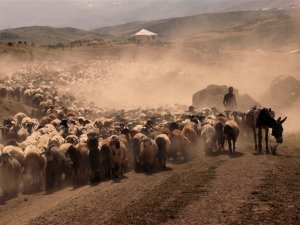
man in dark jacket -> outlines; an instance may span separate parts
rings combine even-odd
[[[237,107],[236,97],[235,96],[233,92],[233,87],[229,87],[228,92],[228,93],[224,95],[223,104],[226,109],[232,111],[236,109]]]

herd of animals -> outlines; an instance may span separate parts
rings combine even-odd
[[[268,135],[268,129],[272,127],[272,134],[278,143],[282,143],[283,124],[286,119],[279,118],[275,120],[275,113],[270,109],[262,108],[256,117],[256,107],[246,113],[241,112],[219,111],[215,108],[206,108],[198,112],[170,112],[167,108],[123,110],[104,110],[95,106],[90,107],[86,102],[77,100],[74,96],[61,94],[57,89],[60,75],[47,76],[43,70],[27,70],[16,73],[8,79],[0,81],[0,97],[22,102],[33,107],[41,115],[39,120],[20,112],[12,117],[3,120],[1,129],[3,145],[0,145],[0,187],[4,196],[15,196],[18,192],[29,193],[43,190],[52,191],[67,183],[77,186],[106,179],[122,177],[124,172],[130,170],[150,172],[154,170],[165,170],[167,160],[183,162],[191,160],[203,151],[208,155],[225,150],[225,145],[227,141],[229,153],[234,154],[238,136],[253,138],[252,133],[254,133],[256,149],[261,152],[262,146],[261,141],[263,128]],[[268,141],[266,137],[266,150],[269,151]],[[68,81],[68,76],[63,79]],[[255,134],[258,127],[258,135]]]

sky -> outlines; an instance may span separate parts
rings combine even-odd
[[[280,4],[300,0],[0,0],[0,29],[27,26],[34,26],[39,25],[61,27],[73,27],[87,30],[92,29],[126,23],[139,20],[149,20],[185,16],[201,13],[212,12],[228,11],[236,9],[252,9]]]

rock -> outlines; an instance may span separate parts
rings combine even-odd
[[[300,81],[295,78],[296,77],[290,76],[280,76],[275,79],[272,82],[265,95],[263,99],[264,103],[267,103],[272,107],[280,109],[283,108],[292,107],[299,103],[300,106]]]
[[[224,85],[209,85],[208,87],[195,93],[193,96],[192,101],[193,106],[199,109],[206,107],[216,107],[220,110],[224,110],[223,101],[224,96],[228,91],[228,86]],[[239,93],[238,89],[234,89],[234,92],[236,96],[238,106],[238,110],[245,111],[249,109],[255,105],[259,106],[261,105],[250,96],[246,94],[244,95],[239,95]]]

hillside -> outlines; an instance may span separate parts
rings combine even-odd
[[[146,22],[140,21],[117,26],[111,27],[102,28],[93,30],[95,32],[102,35],[104,34],[108,35],[119,36],[129,36],[133,34],[140,29],[144,28],[152,31],[161,35],[170,38],[184,38],[211,31],[224,31],[230,28],[245,26],[253,23],[276,17],[281,16],[287,15],[292,13],[291,11],[279,10],[259,10],[255,11],[246,11],[232,12],[220,13],[204,14],[200,14],[193,16],[152,21]]]
[[[0,42],[19,41],[25,41],[29,43],[33,43],[32,42],[43,45],[48,44],[66,43],[71,41],[82,40],[91,40],[95,39],[100,38],[100,36],[92,32],[82,30],[69,27],[61,28],[57,28],[45,26],[35,26],[31,27],[24,27],[12,29],[6,29],[0,31]]]
[[[282,109],[283,108],[285,109],[289,107],[293,107],[295,106],[299,107],[300,103],[300,81],[295,78],[296,77],[290,76],[280,76],[273,80],[273,81],[270,86],[267,90],[265,95],[263,99],[267,102],[271,102],[273,107]]]
[[[138,0],[101,1],[89,0],[72,1],[68,0],[53,1],[49,0],[37,1],[27,1],[25,5],[18,1],[0,1],[0,29],[11,27],[38,26],[69,27],[74,27],[84,29],[94,29],[100,27],[110,26],[135,21],[145,21],[162,19],[188,16],[203,13],[213,13],[233,11],[242,11],[272,8],[288,8],[299,3],[299,0],[188,0],[188,5],[186,0],[148,0],[144,1]]]
[[[261,49],[265,48],[273,50],[283,50],[289,52],[293,50],[297,51],[300,46],[300,32],[299,28],[300,22],[300,14],[298,10],[287,14],[283,13],[280,15],[255,21],[250,23],[232,28],[222,31],[212,31],[192,36],[186,39],[185,42],[190,44],[195,43],[202,45],[206,45],[213,46],[217,48],[222,46],[223,48],[228,46],[231,48],[236,48]]]
[[[292,10],[282,10],[275,9],[271,10],[266,10],[244,11],[219,13],[201,14],[191,16],[149,21],[138,21],[116,26],[101,28],[89,31],[82,30],[69,27],[59,28],[44,26],[25,27],[12,29],[0,30],[0,42],[19,41],[34,42],[38,44],[43,45],[62,43],[66,43],[78,40],[91,40],[103,38],[127,38],[139,30],[143,28],[150,30],[157,33],[162,37],[166,39],[177,40],[184,40],[188,43],[198,42],[207,44],[211,43],[214,46],[229,44],[252,47],[252,44],[262,39],[259,44],[271,43],[278,44],[284,44],[299,43],[300,34],[298,29],[300,21],[300,11],[296,9]]]
[[[0,98],[0,106],[1,104],[0,111],[0,123],[4,119],[12,116],[19,112],[23,112],[28,115],[33,115],[33,108],[30,107],[23,104],[19,102]]]

